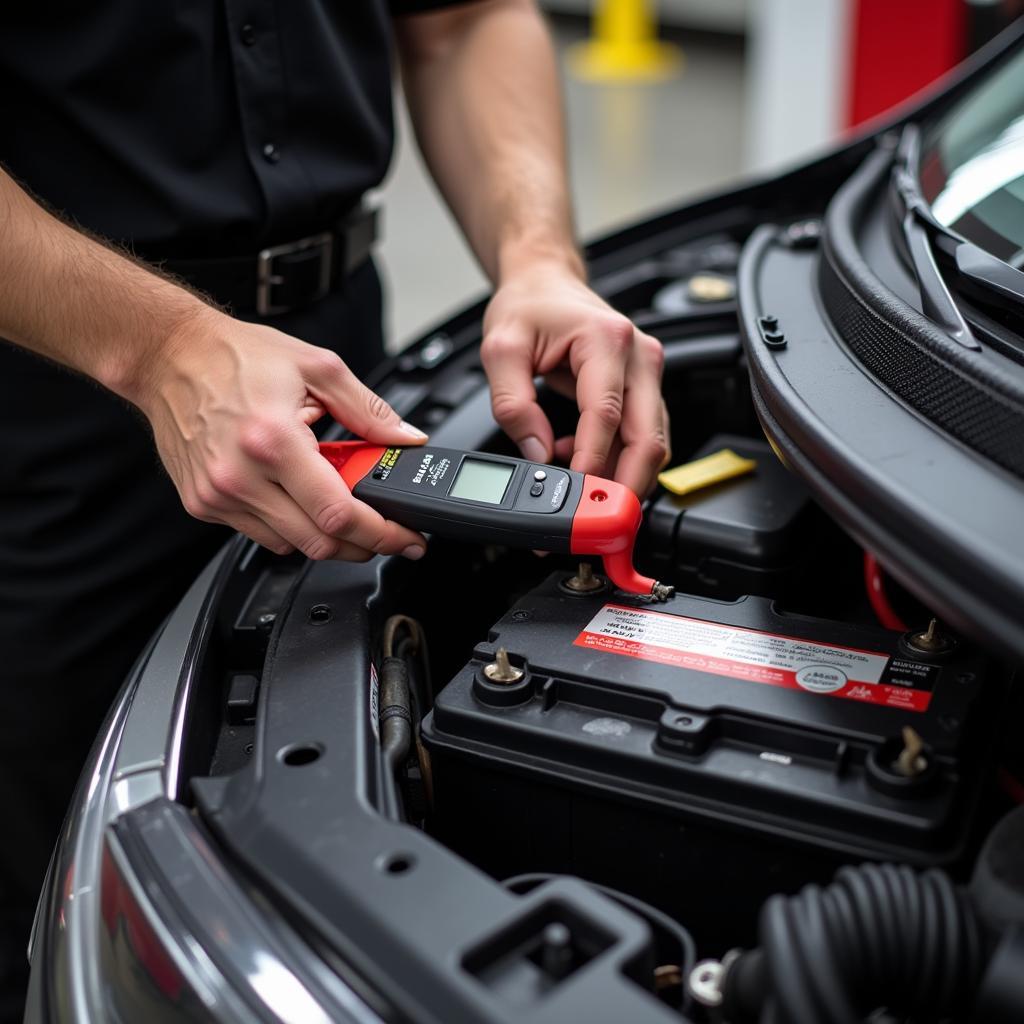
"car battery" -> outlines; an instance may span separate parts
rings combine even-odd
[[[786,596],[801,585],[807,567],[816,557],[822,516],[802,482],[783,466],[766,441],[728,434],[718,434],[693,455],[695,460],[727,448],[757,463],[754,472],[682,496],[663,491],[648,504],[640,538],[638,559],[657,578],[673,582],[677,589],[731,599],[747,593],[775,597]]]
[[[901,633],[782,613],[767,599],[751,596],[729,603],[682,594],[654,607],[607,588],[581,597],[568,586],[565,572],[552,575],[507,612],[464,668],[441,691],[421,730],[433,759],[437,833],[494,874],[559,869],[632,889],[658,877],[659,893],[679,886],[686,870],[740,892],[758,876],[763,894],[832,870],[837,862],[870,858],[924,865],[956,863],[969,838],[994,721],[997,691],[981,658],[964,643],[943,637],[930,654],[915,650]]]

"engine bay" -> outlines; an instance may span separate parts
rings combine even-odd
[[[596,563],[434,539],[421,563],[370,567],[312,566],[251,550],[221,589],[236,600],[209,642],[208,729],[194,728],[184,773],[199,816],[281,905],[306,922],[308,942],[332,949],[372,996],[379,963],[401,955],[413,979],[401,995],[423,1007],[445,989],[459,1007],[437,1020],[776,1020],[823,1021],[832,988],[894,1011],[892,1020],[1001,1019],[995,995],[985,1017],[959,1017],[1005,934],[980,907],[1024,900],[1024,888],[991,880],[988,864],[1021,859],[1018,764],[1014,735],[1021,711],[1007,666],[941,623],[838,526],[778,458],[759,428],[736,321],[735,288],[741,233],[718,230],[626,265],[601,279],[605,295],[666,346],[665,391],[677,464],[726,448],[757,463],[754,473],[681,497],[661,491],[648,500],[637,548],[638,569],[676,587],[676,597],[656,606],[613,590]],[[438,335],[401,359],[388,400],[424,430],[499,454],[511,450],[489,420],[478,356],[454,334]],[[572,426],[573,405],[550,391],[542,395],[557,435]],[[793,221],[794,245],[815,244],[814,221]],[[447,360],[447,372],[428,388],[424,374]],[[965,898],[971,878],[987,895]]]

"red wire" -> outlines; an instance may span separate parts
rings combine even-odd
[[[879,622],[888,629],[905,632],[908,628],[892,606],[885,591],[882,570],[875,556],[866,550],[864,556],[864,578],[869,600]]]

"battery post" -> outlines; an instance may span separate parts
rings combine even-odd
[[[904,726],[902,730],[903,747],[894,764],[895,771],[907,778],[914,778],[924,773],[929,768],[929,762],[925,754],[925,744],[919,734],[910,726]]]
[[[955,640],[941,628],[937,618],[932,618],[925,630],[912,633],[906,637],[907,646],[916,653],[937,656],[945,655],[955,647]]]
[[[562,587],[576,595],[592,593],[604,588],[604,581],[594,574],[591,564],[587,562],[580,562],[576,575],[566,578],[563,582]]]
[[[496,653],[494,661],[485,666],[484,671],[486,678],[492,682],[504,684],[511,684],[519,682],[524,676],[524,670],[511,664],[506,647],[499,647]]]

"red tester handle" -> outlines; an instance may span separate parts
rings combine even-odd
[[[344,442],[321,442],[319,446],[320,452],[338,472],[350,490],[367,474],[371,471],[386,451],[385,447],[371,445],[363,441],[348,441]]]
[[[635,538],[641,524],[642,512],[639,500],[632,490],[616,482],[585,474],[582,495],[573,520],[570,544],[571,554],[602,556],[606,574],[618,588],[630,593],[651,595],[658,584],[654,579],[641,576],[633,566],[632,557]]]

